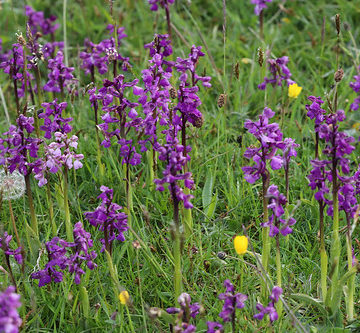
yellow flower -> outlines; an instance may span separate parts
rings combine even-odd
[[[297,98],[300,93],[302,89],[303,88],[299,86],[295,83],[290,85],[289,84],[288,91],[288,96],[291,98]]]
[[[242,63],[247,64],[251,63],[252,61],[252,59],[246,58],[242,58],[241,61]]]
[[[245,236],[236,236],[234,239],[234,243],[235,251],[240,255],[242,255],[246,253],[247,252],[248,242],[248,238]]]
[[[129,301],[130,295],[129,297],[129,293],[125,290],[123,291],[121,291],[118,297],[119,297],[120,303],[124,305],[127,305]]]
[[[281,19],[281,21],[287,24],[289,24],[291,22],[289,18],[285,17]]]

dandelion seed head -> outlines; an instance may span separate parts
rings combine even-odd
[[[25,191],[25,182],[24,177],[20,172],[16,170],[12,173],[6,173],[4,169],[0,169],[0,193],[2,194],[2,198],[5,200],[10,200],[17,199],[23,196]]]

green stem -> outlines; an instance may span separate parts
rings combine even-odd
[[[117,271],[113,263],[112,258],[110,254],[107,250],[103,251],[105,252],[107,260],[108,266],[113,288],[115,299],[117,299],[121,307],[121,304],[119,298],[120,283],[119,283]]]
[[[129,164],[125,164],[125,180],[126,196],[126,200],[128,219],[128,225],[131,226],[132,224],[131,214],[133,210],[132,190],[131,186],[130,166]]]
[[[144,323],[145,331],[148,332],[146,318],[147,316],[145,312],[144,306],[144,302],[142,292],[142,288],[140,271],[139,262],[139,251],[140,250],[136,249],[137,268],[137,272],[139,284],[139,291],[141,303],[142,311],[142,315]]]
[[[350,277],[347,283],[348,291],[346,306],[348,318],[349,321],[352,321],[354,318],[354,303],[355,281],[355,275]],[[351,228],[350,224],[350,220],[348,218],[348,228],[346,236],[347,255],[348,269],[349,272],[352,267],[352,246],[350,228]]]
[[[14,215],[12,207],[11,201],[10,199],[8,200],[10,215],[10,217],[12,224],[16,239],[19,248],[21,245],[21,243],[17,229]]]
[[[57,236],[57,227],[54,218],[53,201],[52,201],[50,185],[49,182],[46,185],[47,202],[48,204],[49,210],[49,214],[50,222],[51,224],[54,237]]]
[[[193,229],[193,223],[192,214],[192,210],[190,209],[183,208],[184,223],[185,235],[187,239],[190,239],[192,235]],[[184,194],[186,195],[190,194],[190,188],[189,190],[186,186],[184,189]]]
[[[126,305],[125,304],[127,314],[129,321],[130,328],[131,332],[135,333],[135,332],[132,321],[128,306]]]
[[[324,208],[323,204],[319,202],[320,224],[320,253],[321,275],[321,282],[322,298],[325,302],[326,299],[327,293],[327,273],[328,259],[327,254],[325,249],[324,232]]]
[[[148,169],[148,173],[147,184],[149,188],[150,188],[154,187],[154,183],[153,183],[155,175],[154,172],[154,163],[153,154],[154,150],[152,149],[146,152],[147,161]]]
[[[263,245],[262,252],[262,264],[264,269],[268,274],[268,268],[270,249],[270,244],[269,229],[270,228],[266,227],[262,228],[262,241]],[[263,186],[262,190],[263,210],[263,221],[264,223],[268,222],[268,201],[266,197],[269,182],[269,178],[268,174],[264,174],[262,177]],[[267,288],[265,283],[264,282],[262,293],[265,299],[267,296]]]
[[[341,245],[339,235],[339,212],[338,201],[337,180],[336,169],[337,168],[333,167],[333,230],[332,235],[331,258],[331,262],[333,267],[333,271],[331,285],[331,296],[333,297],[336,291],[337,287],[339,272],[339,262],[341,250]]]
[[[27,194],[28,202],[30,211],[31,219],[31,226],[36,237],[37,238],[39,238],[38,225],[37,219],[33,202],[33,198],[31,188],[29,175],[28,173],[25,177],[26,192]]]
[[[182,283],[181,260],[181,235],[180,231],[179,210],[179,202],[176,195],[175,185],[173,182],[171,185],[172,196],[174,208],[174,222],[175,226],[174,235],[174,280],[175,300],[177,300],[181,293],[182,287]]]
[[[63,0],[63,30],[64,48],[64,56],[65,64],[68,68],[68,54],[67,37],[67,31],[66,20],[67,4],[67,0]]]
[[[64,167],[63,182],[63,193],[64,205],[65,223],[67,238],[68,242],[72,242],[74,241],[73,234],[73,227],[71,223],[69,207],[68,196],[68,170],[66,166]]]
[[[276,260],[277,280],[277,286],[281,287],[282,285],[282,270],[281,263],[280,244],[280,236],[278,233],[276,236]],[[279,317],[281,317],[283,306],[282,302],[281,301],[277,303],[277,310]]]

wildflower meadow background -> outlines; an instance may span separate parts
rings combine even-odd
[[[359,143],[360,65],[360,8],[356,1],[254,0],[122,0],[34,1],[4,0],[0,5],[0,332],[302,332],[360,332],[360,296],[359,279],[360,235],[358,226],[360,190]]]

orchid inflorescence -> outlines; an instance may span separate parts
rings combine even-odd
[[[11,333],[15,333],[19,332],[20,327],[22,323],[22,319],[20,317],[18,310],[22,305],[20,301],[21,296],[15,292],[15,286],[8,286],[4,291],[0,292],[0,332]]]
[[[58,237],[55,237],[50,241],[46,243],[46,249],[48,257],[48,262],[43,270],[40,270],[31,274],[31,278],[39,280],[39,287],[41,287],[52,282],[53,281],[57,283],[63,281],[64,271],[67,270],[70,274],[74,274],[74,280],[76,284],[80,283],[82,274],[85,274],[84,267],[84,263],[91,271],[97,266],[94,262],[94,260],[97,256],[96,252],[91,250],[93,246],[93,242],[90,234],[84,230],[81,222],[79,222],[74,225],[73,235],[74,233],[74,242],[68,242]]]
[[[105,249],[111,253],[112,244],[115,239],[122,242],[125,241],[124,232],[128,230],[127,221],[127,215],[122,212],[118,212],[123,208],[117,204],[113,202],[113,190],[105,186],[101,186],[100,189],[102,193],[97,197],[102,200],[101,205],[96,208],[94,212],[88,212],[84,213],[85,217],[89,222],[92,225],[96,227],[104,233],[104,238],[101,239],[101,243],[103,244],[101,252],[105,250]]]

